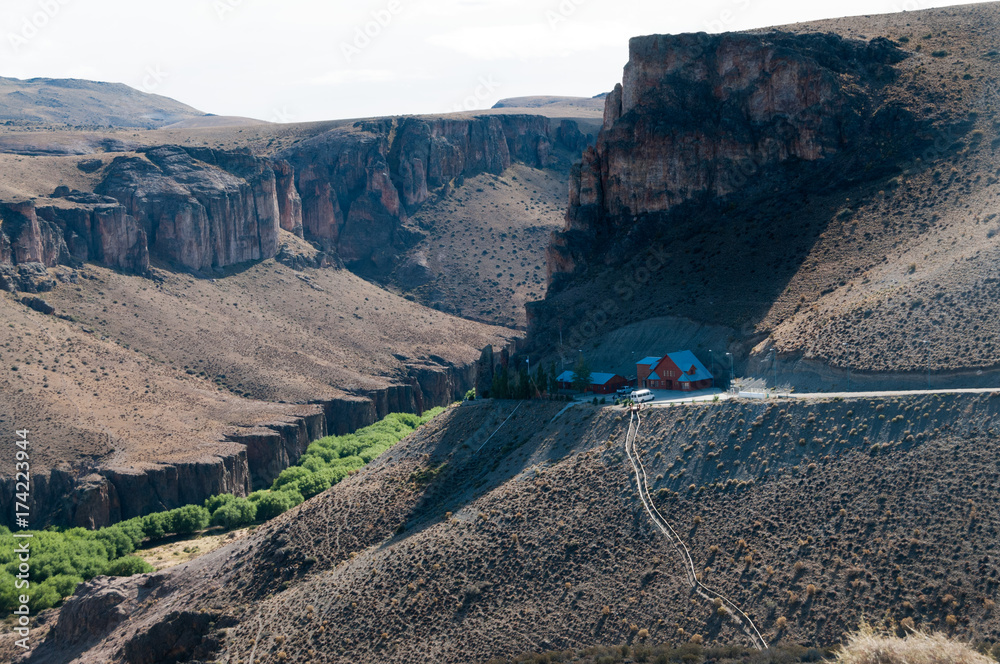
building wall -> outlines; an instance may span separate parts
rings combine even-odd
[[[592,385],[590,390],[596,394],[611,394],[616,392],[618,388],[628,384],[628,380],[620,376],[616,376],[603,385]]]

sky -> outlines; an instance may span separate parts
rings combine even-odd
[[[738,30],[839,16],[909,11],[967,3],[930,0],[842,0],[818,3],[755,0],[326,0],[4,0],[0,9],[0,76],[19,78],[78,78],[125,83],[140,90],[171,97],[211,114],[247,116],[279,123],[389,115],[432,113],[488,108],[501,98],[534,95],[593,96],[609,90],[621,79],[630,37],[643,34]]]

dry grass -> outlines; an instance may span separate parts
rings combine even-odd
[[[377,389],[406,379],[406,365],[424,364],[431,354],[458,366],[476,360],[484,344],[500,344],[507,332],[449,316],[397,297],[342,270],[294,270],[270,260],[212,281],[158,270],[159,281],[121,274],[93,265],[84,266],[77,284],[66,283],[43,295],[67,320],[35,313],[6,295],[0,299],[0,357],[0,419],[40,432],[33,469],[40,471],[65,463],[74,470],[87,463],[110,468],[231,453],[232,444],[219,442],[230,427],[271,421],[302,410],[291,403],[341,397],[345,391]],[[66,267],[52,271],[68,275]]]
[[[850,635],[847,642],[837,654],[836,662],[843,664],[995,664],[996,660],[976,652],[968,645],[940,633],[911,632],[903,637],[877,631],[865,624],[856,632]]]
[[[657,236],[637,248],[627,240],[642,233],[644,227],[625,224],[620,237],[599,252],[563,292],[551,288],[538,330],[555,346],[560,317],[566,340],[579,333],[587,345],[625,324],[649,319],[653,313],[730,327],[736,339],[769,333],[780,353],[871,372],[918,371],[927,367],[928,349],[916,339],[928,339],[932,364],[952,370],[994,367],[1000,364],[997,257],[1000,247],[995,202],[1000,189],[995,160],[1000,125],[993,125],[997,99],[990,86],[1000,72],[992,39],[1000,22],[1000,7],[994,2],[958,8],[849,18],[785,27],[794,32],[831,31],[858,39],[910,37],[903,47],[912,56],[898,65],[898,80],[884,90],[885,98],[909,106],[918,116],[942,120],[929,134],[943,147],[918,154],[900,152],[887,173],[852,182],[807,183],[794,193],[783,186],[757,202],[738,195],[733,207],[703,213],[693,209],[656,228]],[[629,298],[621,298],[615,286],[647,262],[646,250],[654,240],[664,249],[663,267]],[[596,303],[615,300],[619,308],[603,318],[595,314]],[[969,122],[949,135],[946,123]],[[952,54],[947,57],[930,57],[941,49]]]
[[[526,322],[524,302],[543,299],[547,288],[544,253],[551,232],[561,227],[565,208],[566,174],[553,170],[540,170],[516,163],[501,176],[483,174],[467,180],[446,199],[426,203],[414,217],[414,222],[428,228],[428,238],[409,251],[410,260],[426,265],[434,280],[414,290],[405,269],[394,275],[394,286],[413,294],[419,302],[442,310],[489,323],[523,328]]]
[[[746,645],[745,637],[708,602],[693,602],[672,546],[647,522],[619,445],[627,424],[614,409],[576,408],[549,424],[560,403],[525,403],[481,452],[475,452],[509,414],[514,404],[481,402],[450,410],[362,472],[230,545],[164,573],[163,603],[138,610],[130,624],[99,646],[110,652],[132,638],[131,626],[159,624],[168,610],[210,611],[236,623],[225,638],[231,662],[248,657],[262,621],[275,634],[286,634],[288,661],[307,662],[305,647],[336,654],[325,661],[460,664],[546,648],[583,648],[598,643],[641,645],[640,630],[648,630],[648,645],[687,643],[696,634],[706,648]],[[996,500],[995,439],[970,432],[998,415],[994,404],[982,396],[890,401],[889,412],[941,402],[929,425],[950,432],[910,448],[894,445],[872,458],[864,440],[802,447],[780,435],[815,416],[815,427],[830,427],[851,409],[858,418],[873,416],[874,400],[774,406],[715,404],[650,412],[644,420],[641,445],[648,473],[656,474],[688,443],[699,440],[681,478],[656,480],[650,490],[669,489],[660,508],[672,515],[709,585],[740,604],[774,645],[821,648],[836,643],[866,615],[887,615],[898,623],[991,642],[1000,641],[1000,619],[982,601],[995,595]],[[729,474],[704,459],[708,437],[738,427],[743,437],[722,452]],[[434,481],[417,485],[408,480],[414,472],[448,460],[448,466]],[[972,534],[963,520],[974,497],[981,513]],[[750,566],[734,559],[741,539],[755,559]],[[867,431],[880,444],[899,431]],[[679,490],[692,481],[705,488],[695,496]],[[909,536],[919,529],[920,551],[910,551]],[[946,630],[946,616],[962,617],[954,630]],[[830,520],[847,501],[849,517]],[[391,648],[371,635],[393,634]],[[805,561],[802,575],[795,577],[795,560]],[[713,560],[708,547],[721,543]],[[818,469],[802,472],[814,458]]]
[[[250,530],[245,528],[224,533],[207,535],[190,539],[181,539],[158,546],[140,550],[134,554],[141,557],[158,571],[184,563],[211,552],[244,537],[249,534]]]

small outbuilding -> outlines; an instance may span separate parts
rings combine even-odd
[[[617,389],[628,384],[628,380],[617,374],[595,372],[591,374],[591,384],[585,391],[592,392],[596,394],[610,394],[615,393]],[[565,371],[556,378],[560,389],[570,390],[574,388],[574,371]]]

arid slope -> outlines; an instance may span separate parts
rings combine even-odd
[[[591,248],[585,259],[569,265],[550,262],[559,282],[544,303],[531,310],[541,347],[555,347],[554,330],[561,322],[570,351],[601,343],[619,327],[658,317],[672,317],[730,328],[730,343],[714,350],[737,354],[737,375],[751,357],[749,372],[763,372],[771,350],[776,347],[784,373],[778,381],[795,382],[794,366],[802,361],[844,372],[849,365],[860,377],[925,371],[929,360],[934,372],[990,370],[1000,366],[996,264],[1000,247],[1000,224],[995,209],[1000,190],[995,161],[1000,138],[996,121],[1000,6],[996,2],[942,9],[835,20],[779,28],[789,34],[832,32],[879,49],[879,38],[891,39],[904,57],[867,83],[844,73],[845,94],[875,113],[895,114],[883,138],[867,132],[846,133],[843,145],[816,162],[809,156],[785,162],[786,171],[740,166],[744,157],[723,140],[704,150],[730,154],[731,170],[723,168],[705,185],[730,192],[721,196],[706,190],[667,212],[637,219],[605,212],[595,237],[580,241]],[[696,143],[682,142],[703,132],[713,136],[712,107],[691,120],[677,120],[678,152],[654,156],[676,166],[662,184],[666,197],[697,188],[702,160]],[[697,90],[668,77],[642,99],[638,109],[673,103]],[[779,57],[810,62],[815,36],[794,47],[794,37]],[[566,234],[589,232],[590,222],[572,218]],[[636,160],[653,159],[642,139],[631,148]],[[854,114],[826,117],[826,121],[850,123]],[[608,145],[608,151],[619,150],[620,130]],[[750,33],[767,41],[773,33],[763,30]],[[664,330],[665,351],[675,340]],[[594,167],[622,169],[616,161]],[[651,126],[648,141],[661,140]],[[762,143],[784,139],[778,132]],[[636,64],[625,82],[635,80]]]
[[[60,610],[59,624],[29,662],[154,661],[169,651],[194,658],[302,662],[480,662],[525,651],[637,642],[637,630],[648,629],[650,643],[684,642],[697,633],[710,643],[740,643],[742,633],[686,587],[674,549],[652,529],[638,500],[622,447],[628,417],[618,409],[579,406],[552,420],[560,405],[525,402],[491,439],[517,403],[485,403],[452,409],[358,474],[230,546],[156,575],[123,580],[96,580]],[[687,542],[704,580],[742,605],[770,642],[832,645],[863,618],[890,616],[988,641],[1000,639],[1000,624],[989,600],[998,588],[995,442],[1000,400],[987,395],[878,401],[860,400],[784,404],[734,403],[671,408],[646,415],[638,443],[660,508]]]
[[[60,460],[76,468],[82,460],[63,445],[83,445],[92,437],[104,440],[104,447],[118,449],[120,462],[156,461],[155,445],[167,445],[171,457],[191,452],[166,441],[167,433],[178,419],[195,423],[211,437],[222,434],[206,408],[154,389],[155,397],[142,397],[156,375],[216,403],[215,410],[227,402],[248,407],[241,397],[275,403],[264,407],[261,417],[287,409],[276,402],[300,403],[363,392],[410,381],[406,368],[461,366],[476,360],[483,345],[507,343],[509,332],[457,319],[403,300],[341,270],[295,270],[271,260],[218,279],[208,280],[157,270],[154,279],[128,276],[88,264],[76,284],[66,283],[43,295],[65,320],[39,314],[4,297],[3,378],[21,396],[5,401],[4,418],[35,430],[53,456],[40,455],[35,462],[39,472]],[[167,418],[132,402],[146,398],[163,402]],[[75,419],[85,413],[92,436],[80,436]],[[191,440],[179,430],[173,434]]]

